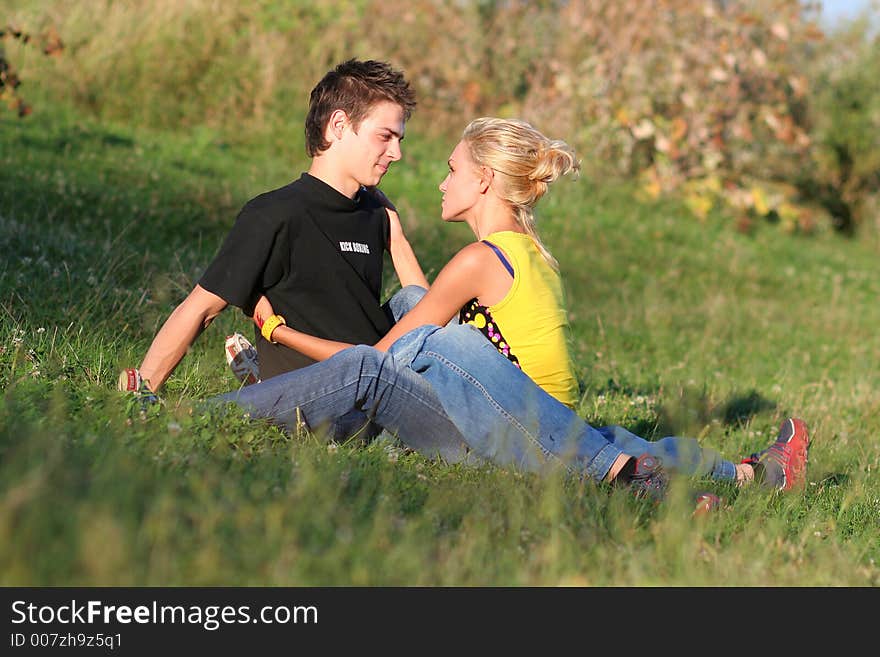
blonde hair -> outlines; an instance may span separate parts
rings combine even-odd
[[[572,148],[562,140],[551,140],[525,121],[520,120],[482,117],[474,120],[465,129],[461,139],[467,144],[474,163],[478,166],[487,166],[493,170],[499,183],[496,193],[513,207],[517,223],[533,238],[541,254],[553,268],[558,270],[558,263],[542,243],[536,231],[534,207],[538,200],[547,192],[549,185],[562,175],[578,171],[580,166]]]

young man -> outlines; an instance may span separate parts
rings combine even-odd
[[[244,206],[220,250],[188,297],[174,310],[155,337],[138,370],[129,372],[128,382],[120,380],[120,388],[138,389],[148,397],[161,387],[198,336],[227,305],[238,306],[249,316],[261,295],[265,294],[280,316],[308,333],[343,342],[373,344],[387,332],[394,320],[380,302],[383,251],[388,249],[402,286],[427,283],[398,222],[390,223],[379,194],[368,191],[379,183],[393,161],[400,160],[405,125],[415,106],[414,93],[402,74],[383,62],[348,60],[326,74],[312,91],[305,127],[307,152],[312,159],[309,171],[289,185],[257,196]],[[294,351],[267,341],[257,331],[255,335],[262,380],[308,365],[314,361]]]

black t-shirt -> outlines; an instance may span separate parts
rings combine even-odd
[[[389,221],[384,209],[369,193],[359,192],[355,199],[350,199],[319,179],[305,173],[299,179],[284,187],[257,196],[244,206],[219,251],[199,281],[201,286],[251,315],[261,294],[265,294],[275,310],[293,328],[318,337],[355,344],[375,344],[390,328],[392,322],[380,305],[384,251],[389,241]],[[255,329],[255,345],[259,354],[261,378],[265,379],[315,362],[290,348],[267,342]]]

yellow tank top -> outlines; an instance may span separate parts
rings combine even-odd
[[[498,350],[520,368],[549,394],[570,407],[577,403],[579,394],[567,342],[568,326],[560,276],[547,264],[530,235],[503,230],[487,236],[484,241],[499,248],[512,269],[513,282],[507,295],[498,303],[487,307],[480,305],[475,298],[461,309],[459,319],[461,323],[471,323],[481,330],[495,345]]]

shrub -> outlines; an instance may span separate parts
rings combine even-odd
[[[4,28],[0,28],[0,101],[4,102],[8,108],[16,112],[18,116],[23,118],[31,113],[31,107],[17,94],[21,81],[15,69],[7,56],[3,46],[5,41],[18,42],[22,45],[31,43],[31,35],[12,25],[8,25]],[[55,28],[49,28],[39,39],[43,53],[52,56],[60,54],[63,49],[63,44]]]
[[[779,220],[784,229],[810,231],[832,206],[823,190],[844,183],[843,203],[871,182],[870,172],[843,179],[846,157],[855,155],[870,170],[869,158],[859,155],[846,119],[833,119],[834,128],[811,108],[815,84],[836,84],[834,75],[810,76],[816,59],[836,52],[816,23],[816,6],[796,0],[667,0],[651,3],[634,0],[531,1],[370,0],[305,3],[292,0],[258,0],[245,6],[208,0],[133,0],[129,2],[53,0],[47,3],[20,2],[17,17],[42,25],[51,16],[70,45],[70,58],[45,77],[53,89],[99,116],[176,129],[203,125],[252,138],[258,132],[280,140],[293,129],[299,132],[310,88],[329,67],[348,57],[385,59],[404,69],[418,91],[417,129],[454,138],[469,119],[488,114],[519,116],[576,145],[593,174],[638,177],[649,196],[678,191],[698,218],[720,207],[747,230],[756,218]],[[814,159],[813,121],[820,127],[821,151],[815,160],[822,173],[812,182],[802,165]],[[829,87],[825,99],[833,105],[836,91]]]
[[[880,91],[876,82],[880,77],[880,36],[870,34],[870,25],[863,19],[854,23],[834,36],[833,42],[817,67],[814,85],[816,92],[810,105],[815,143],[813,154],[814,167],[800,182],[804,192],[821,203],[831,212],[837,228],[852,233],[858,225],[874,221],[873,229],[880,231],[880,119]]]

